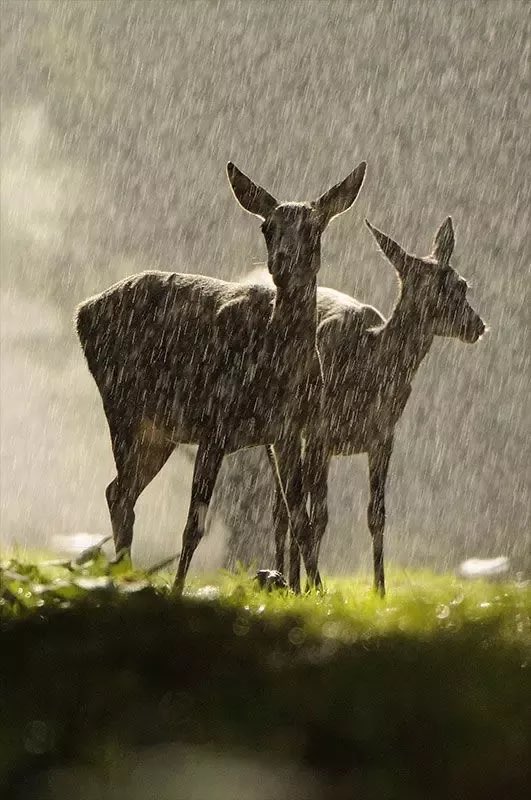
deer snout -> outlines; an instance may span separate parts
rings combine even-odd
[[[273,260],[271,272],[274,281],[276,285],[282,288],[287,287],[290,282],[293,282],[294,276],[294,258],[286,251],[279,251],[275,256]]]
[[[276,268],[272,268],[271,273],[274,284],[279,288],[287,288],[290,283],[290,274],[288,270],[284,270]]]
[[[482,319],[478,315],[474,315],[474,318],[469,321],[465,328],[463,339],[468,343],[475,343],[482,337],[486,330],[486,326]]]

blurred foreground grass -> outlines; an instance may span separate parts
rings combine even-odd
[[[112,566],[101,552],[82,564],[30,563],[11,558],[1,572],[0,775],[11,797],[56,797],[47,776],[59,767],[72,764],[98,775],[97,797],[123,797],[127,780],[126,763],[142,761],[140,748],[174,742],[243,758],[257,757],[307,770],[313,779],[300,795],[286,788],[286,797],[384,798],[501,798],[521,795],[529,781],[530,723],[531,588],[526,584],[469,582],[425,572],[389,571],[389,596],[383,601],[374,596],[367,577],[327,581],[325,593],[296,597],[287,592],[263,592],[245,575],[218,574],[208,584],[192,581],[182,601],[168,595],[169,579],[135,572],[127,562]],[[153,776],[148,784],[126,789],[128,798],[167,797],[153,789]],[[215,780],[207,793],[208,798],[227,797]],[[255,787],[247,786],[245,797],[266,797]],[[169,756],[171,769],[177,776],[183,764]],[[182,787],[166,796],[191,797]]]

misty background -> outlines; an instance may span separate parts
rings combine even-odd
[[[364,216],[415,253],[428,254],[437,226],[451,213],[457,234],[453,264],[473,285],[470,301],[492,329],[476,346],[438,338],[416,376],[412,395],[398,429],[388,485],[387,554],[397,564],[452,568],[462,557],[509,555],[518,568],[529,567],[529,349],[528,345],[530,108],[529,89],[530,6],[521,0],[433,2],[275,0],[271,2],[82,2],[3,0],[1,7],[1,519],[2,546],[45,549],[73,532],[110,533],[104,489],[115,473],[102,405],[72,328],[75,304],[126,275],[152,267],[236,279],[266,259],[258,222],[237,207],[224,170],[229,159],[281,200],[312,199],[348,174],[362,158],[368,161],[367,178],[354,208],[334,222],[323,237],[320,283],[347,292],[389,314],[397,297],[397,280],[363,225]],[[258,562],[273,553],[271,523],[272,481],[259,450],[228,457],[214,499],[209,533],[193,561],[197,570],[227,563],[226,544],[232,535],[255,543]],[[349,572],[369,564],[370,538],[366,523],[367,481],[366,456],[334,459],[330,484],[330,522],[321,557],[326,570]],[[146,562],[179,550],[191,479],[190,452],[180,449],[138,501],[133,555]]]

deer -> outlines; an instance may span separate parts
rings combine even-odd
[[[318,318],[317,343],[323,369],[324,388],[321,412],[309,421],[304,457],[304,477],[313,535],[315,539],[313,550],[317,555],[328,523],[327,488],[331,457],[367,453],[369,473],[368,525],[372,540],[375,591],[381,596],[385,595],[384,555],[385,487],[393,448],[395,429],[410,396],[413,379],[436,336],[455,338],[467,343],[476,343],[486,331],[486,325],[467,300],[468,283],[450,264],[455,242],[452,220],[449,216],[437,231],[430,255],[426,257],[411,255],[398,243],[365,220],[381,251],[397,272],[400,285],[399,297],[388,320],[373,307],[332,289],[319,287],[317,298]],[[288,522],[275,472],[277,484],[274,519],[277,570],[284,572],[285,545]],[[300,555],[292,539],[290,547],[290,587],[297,586],[300,581]]]
[[[216,479],[224,456],[250,446],[270,445],[273,461],[281,465],[278,480],[294,540],[299,547],[311,585],[320,582],[303,487],[301,433],[307,418],[318,411],[322,392],[322,372],[316,344],[317,319],[316,282],[321,263],[321,237],[330,221],[353,205],[364,181],[365,162],[313,202],[280,202],[230,162],[226,171],[234,196],[243,209],[260,220],[267,250],[267,264],[275,289],[226,281],[202,275],[150,270],[128,277],[77,306],[76,329],[86,361],[100,394],[110,435],[117,474],[105,489],[117,557],[131,552],[136,502],[179,444],[197,444],[189,508],[173,591],[181,595],[194,553],[205,531],[205,522]]]

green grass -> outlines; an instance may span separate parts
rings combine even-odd
[[[82,566],[37,565],[12,559],[2,572],[0,692],[0,773],[14,781],[36,766],[47,769],[58,762],[104,764],[110,753],[126,753],[142,745],[171,741],[212,746],[230,752],[256,752],[308,766],[333,786],[358,786],[365,798],[479,798],[517,796],[528,779],[530,683],[531,591],[527,584],[463,582],[453,577],[391,569],[388,578],[389,593],[385,601],[373,596],[367,576],[327,581],[325,593],[297,597],[287,592],[262,592],[246,574],[213,576],[212,581],[192,581],[181,601],[168,595],[169,577],[149,578],[124,564],[110,565],[102,554]]]

